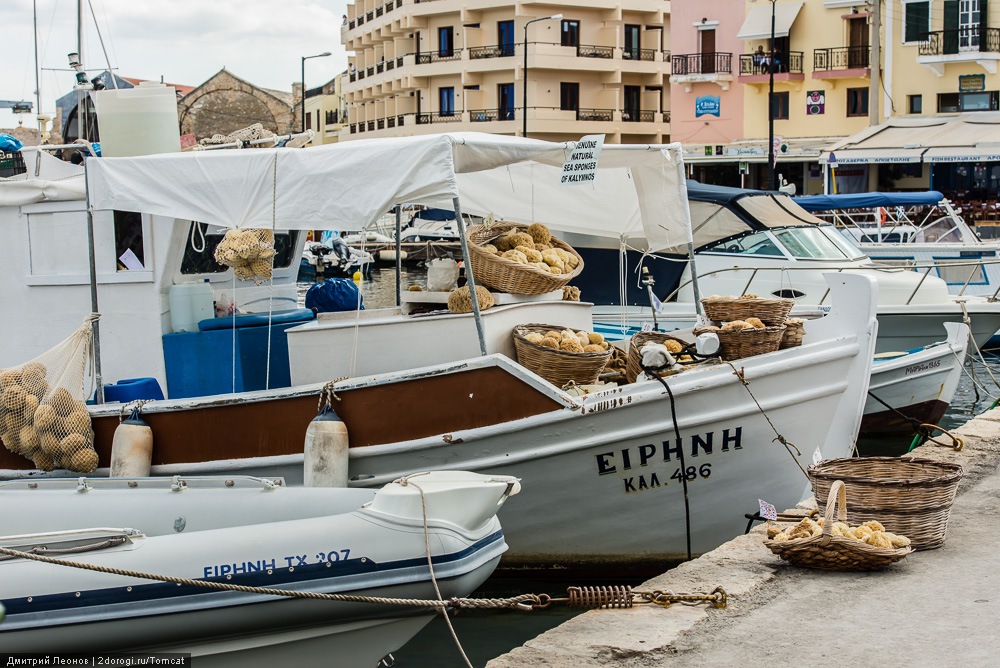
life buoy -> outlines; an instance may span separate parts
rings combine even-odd
[[[885,208],[879,206],[879,225],[885,225],[887,218],[887,213]]]

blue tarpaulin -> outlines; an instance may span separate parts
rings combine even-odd
[[[807,211],[821,211],[885,207],[935,205],[943,199],[943,193],[936,191],[926,191],[924,192],[876,192],[833,195],[820,195],[796,197],[794,201]]]
[[[305,299],[305,306],[309,309],[314,309],[317,313],[330,312],[349,311],[357,309],[360,302],[360,308],[364,309],[363,300],[359,296],[359,289],[353,280],[342,278],[329,278],[323,282],[315,284],[308,289]]]
[[[0,134],[0,150],[5,151],[18,151],[23,147],[23,143],[19,140],[11,135],[7,134]]]

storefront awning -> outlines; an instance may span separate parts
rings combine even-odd
[[[922,148],[874,148],[872,149],[841,149],[834,151],[835,159],[838,164],[862,164],[866,163],[881,164],[908,163],[921,163],[921,155],[928,149]],[[826,151],[821,154],[819,161],[823,163],[829,162],[830,151]]]
[[[989,148],[967,147],[932,147],[923,156],[923,162],[938,163],[969,162],[1000,162],[1000,147],[993,146]]]
[[[767,3],[763,5],[752,7],[738,33],[738,38],[744,40],[754,40],[769,39],[772,35],[772,7],[774,15],[774,37],[787,37],[792,26],[803,4],[799,2],[792,3]]]

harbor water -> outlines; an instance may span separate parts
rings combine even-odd
[[[463,668],[467,665],[459,649],[459,644],[473,666],[480,667],[491,659],[506,653],[584,611],[556,604],[545,610],[526,612],[508,610],[462,611],[450,619],[458,642],[444,621],[438,616],[394,655],[394,668]],[[995,399],[1000,396],[1000,355],[984,353],[985,364],[977,359],[973,365],[967,364],[954,400],[940,425],[945,429],[957,427],[991,407]],[[616,577],[616,573],[606,573],[601,581],[569,581],[555,574],[551,577],[540,575],[530,581],[500,570],[472,596],[498,598],[527,593],[548,594],[554,597],[565,596],[567,586],[637,585],[640,581]],[[360,287],[367,308],[388,307],[396,304],[395,267],[375,267],[371,280],[362,281]],[[912,435],[891,438],[862,440],[857,444],[862,456],[888,456],[905,454],[912,445]],[[426,281],[426,269],[404,266],[401,276],[401,289]],[[299,283],[300,302],[312,283]],[[674,564],[664,564],[663,571],[669,570]]]

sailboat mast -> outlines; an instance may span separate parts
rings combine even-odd
[[[42,115],[39,67],[38,40],[37,0],[33,0],[33,34],[34,56],[34,65],[36,104],[36,118],[38,126],[39,136],[39,142],[42,143],[45,129]]]

